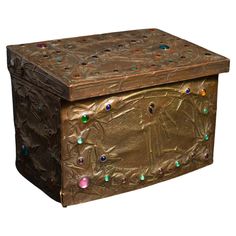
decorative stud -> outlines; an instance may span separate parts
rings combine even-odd
[[[206,114],[204,115],[208,114],[209,110],[206,108],[203,109],[203,114]]]
[[[27,146],[23,145],[21,147],[21,154],[25,157],[27,157],[29,154],[29,150]]]
[[[164,173],[163,168],[159,168],[158,170],[158,174],[161,175],[165,174]]]
[[[210,154],[206,153],[205,152],[204,157],[207,161],[209,159],[209,155]]]
[[[125,178],[127,177],[123,177],[121,180],[123,185],[124,184],[125,184],[127,179]]]
[[[135,65],[131,67],[131,71],[132,70],[134,71],[138,69],[137,66],[136,67]]]
[[[180,162],[179,161],[175,161],[175,165],[177,168],[181,166]]]
[[[204,140],[207,141],[209,140],[209,138],[208,134],[205,134],[204,136]]]
[[[89,179],[86,175],[85,177],[83,177],[79,180],[79,184],[78,182],[80,188],[84,189],[88,187],[89,185]]]
[[[166,50],[170,48],[168,45],[164,44],[160,44],[159,48],[163,50]]]
[[[109,175],[105,175],[104,178],[105,182],[109,182],[110,178],[110,176]]]
[[[81,165],[84,164],[84,158],[83,157],[79,157],[77,161],[77,164]]]
[[[82,122],[83,124],[84,122],[84,124],[88,122],[89,118],[89,116],[85,114],[84,115],[83,114],[81,118]]]
[[[56,60],[58,63],[62,62],[62,56],[58,56],[57,55]]]
[[[39,44],[38,42],[36,46],[42,49],[46,48],[47,47],[46,43],[40,42]]]
[[[79,144],[83,144],[84,141],[82,137],[78,137],[77,142]]]
[[[141,181],[144,181],[145,179],[145,177],[142,173],[139,178],[140,178]]]
[[[201,89],[199,92],[200,95],[202,96],[206,96],[206,90],[205,89]]]
[[[110,111],[111,109],[111,104],[107,104],[106,107],[106,111]]]
[[[101,162],[105,162],[107,159],[107,158],[104,154],[100,156],[100,160]]]
[[[186,94],[190,94],[191,91],[190,88],[186,88],[185,92]]]

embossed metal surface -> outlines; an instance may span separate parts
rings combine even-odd
[[[12,77],[12,84],[14,108],[14,118],[16,133],[16,166],[21,174],[55,200],[60,201],[61,178],[60,151],[61,153],[60,134],[60,99],[57,97],[18,78]]]
[[[212,163],[213,159],[213,149],[216,107],[217,87],[217,76],[204,78],[155,87],[132,92],[118,94],[113,96],[91,99],[82,102],[64,103],[62,107],[61,119],[62,127],[61,134],[62,152],[62,205],[69,205],[88,201],[136,189],[180,175]],[[88,177],[89,183],[88,188],[79,188],[79,180],[84,177]],[[83,123],[81,119],[83,115],[87,115],[88,119],[87,123]],[[99,159],[103,154],[107,158],[104,162]],[[77,143],[78,138],[82,139],[83,143]],[[106,105],[110,104],[110,110],[106,110]],[[82,157],[84,162],[79,162]],[[105,176],[109,176],[106,182]]]
[[[213,151],[217,93],[218,74],[229,70],[229,63],[228,59],[177,37],[156,29],[138,30],[80,37],[11,46],[7,47],[7,61],[12,80],[15,125],[16,131],[16,165],[20,173],[54,199],[61,202],[64,206],[85,202],[140,188],[184,174],[213,163]]]
[[[24,79],[60,96],[71,101],[136,89],[149,87],[154,85],[163,84],[216,74],[228,71],[229,67],[229,60],[226,58],[179,38],[157,29],[146,29],[142,30],[138,30],[105,34],[80,37],[26,44],[8,46],[9,67],[14,67],[18,65],[20,69],[24,70]]]

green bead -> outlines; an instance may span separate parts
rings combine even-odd
[[[209,137],[206,133],[204,136],[204,140],[207,141],[209,140]]]
[[[105,175],[104,178],[104,179],[107,183],[110,179],[110,176],[109,175]]]
[[[84,141],[82,137],[79,137],[77,140],[78,145],[79,144],[83,144],[83,140]]]
[[[83,123],[87,123],[89,119],[88,115],[84,114],[85,115],[82,115],[81,119]]]
[[[143,181],[145,180],[145,176],[143,175],[144,174],[140,175],[140,180]]]
[[[204,108],[203,111],[204,114],[208,114],[209,110],[206,108]]]
[[[131,69],[131,70],[135,71],[133,70],[137,70],[137,67],[136,66],[132,66]]]
[[[57,57],[56,58],[57,63],[58,62],[62,62],[62,58],[63,57],[59,56]]]
[[[181,165],[179,161],[175,161],[175,165],[176,167],[180,167]]]

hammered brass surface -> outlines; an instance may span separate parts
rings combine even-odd
[[[88,201],[136,189],[180,175],[212,163],[213,159],[213,151],[217,89],[217,76],[212,76],[199,79],[176,83],[130,92],[117,94],[113,96],[109,96],[70,103],[66,102],[62,104],[61,121],[62,127],[61,131],[62,157],[62,186],[61,199],[64,206]],[[85,176],[90,180],[88,188],[83,189],[78,186],[79,180]],[[81,119],[84,114],[88,119],[87,123],[83,123]],[[100,158],[103,154],[107,157],[107,161],[101,162]],[[78,137],[83,138],[83,143],[77,144]],[[110,104],[111,109],[107,111],[105,107]],[[83,163],[79,162],[79,158],[83,158]],[[199,92],[205,90],[204,96]],[[206,115],[204,108],[209,111]],[[208,139],[203,139],[207,135]]]
[[[34,43],[8,46],[8,62],[9,68],[18,68],[19,71],[24,70],[23,78],[65,99],[72,101],[137,89],[195,78],[217,74],[228,71],[229,69],[229,60],[226,58],[201,47],[160,30],[156,29],[144,29],[137,30],[71,38]]]
[[[169,179],[173,178],[213,163],[213,153],[217,99],[218,74],[229,71],[229,59],[163,31],[152,28],[55,40],[7,46],[7,64],[11,75],[16,136],[16,166],[20,173],[52,198],[66,206],[106,197],[137,189]]]

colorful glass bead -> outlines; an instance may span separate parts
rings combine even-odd
[[[84,158],[83,157],[79,157],[77,161],[77,164],[81,165],[84,164]]]
[[[79,144],[83,144],[83,140],[84,141],[82,137],[78,137],[77,142]]]
[[[89,116],[85,114],[84,115],[83,114],[81,118],[82,122],[83,123],[87,123],[89,119]]]
[[[190,88],[187,88],[185,91],[186,94],[190,94],[191,91]]]
[[[47,47],[47,45],[45,43],[41,42],[42,43],[37,43],[37,47],[38,47],[43,49]]]
[[[169,46],[165,44],[160,44],[159,48],[163,50],[165,50],[169,49]]]
[[[206,153],[205,152],[204,157],[207,161],[209,157],[209,155],[210,154]]]
[[[131,70],[134,70],[132,71],[139,69],[135,66],[133,66],[132,65]]]
[[[111,104],[107,104],[106,107],[106,111],[110,111],[111,109]]]
[[[87,177],[82,177],[79,181],[79,187],[83,189],[87,188],[89,185],[89,178]]]
[[[57,56],[56,59],[57,62],[62,62],[62,57],[61,56]]]
[[[145,179],[145,177],[142,173],[139,178],[140,178],[141,181],[144,181]]]
[[[208,114],[209,110],[206,108],[204,108],[203,111],[204,114]]]
[[[177,168],[181,166],[180,162],[179,161],[175,161],[175,165]]]
[[[204,140],[207,141],[209,140],[209,138],[208,134],[205,134],[204,136]]]
[[[27,146],[23,145],[21,147],[21,154],[26,157],[27,156],[29,155],[29,150]]]
[[[107,158],[105,155],[101,155],[100,157],[100,161],[103,162],[104,162],[108,159]]]
[[[199,94],[202,96],[206,96],[206,91],[207,90],[203,89],[199,91]]]
[[[110,179],[110,176],[109,175],[105,175],[104,178],[104,179],[107,183]]]

